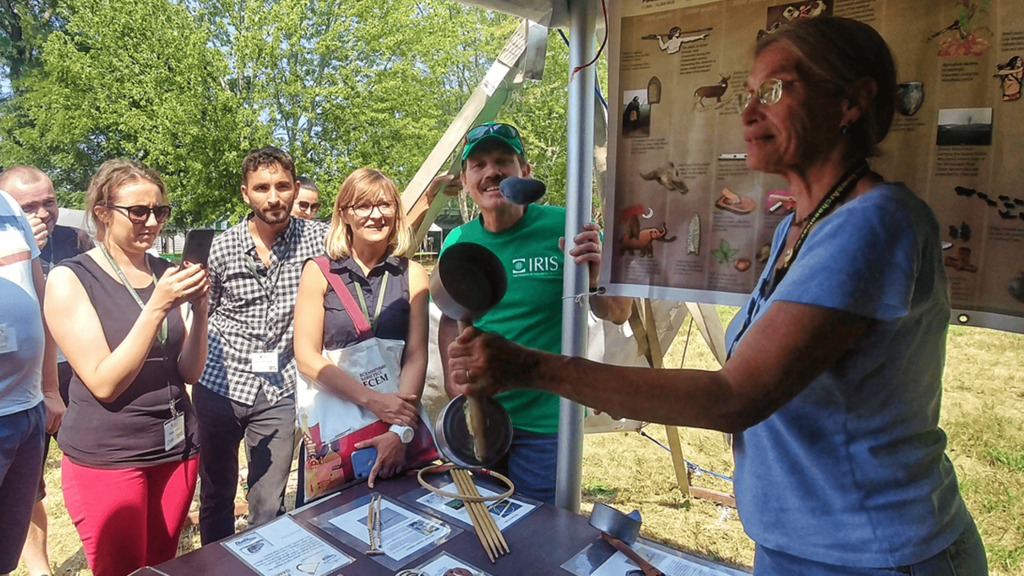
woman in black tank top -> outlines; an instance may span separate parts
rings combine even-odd
[[[377,477],[389,477],[400,471],[406,454],[406,445],[418,423],[419,399],[423,390],[426,372],[428,332],[428,277],[422,266],[402,256],[410,247],[411,237],[396,187],[388,177],[378,170],[361,168],[349,175],[342,185],[335,202],[331,226],[326,238],[326,250],[330,259],[330,273],[339,278],[354,298],[359,298],[377,338],[405,341],[397,394],[383,394],[366,387],[322,356],[322,350],[344,348],[358,341],[354,325],[318,265],[312,259],[304,264],[295,311],[295,355],[299,371],[329,393],[354,402],[371,411],[382,421],[391,425],[392,430],[357,444],[357,448],[375,447],[378,455],[368,477],[368,484],[372,488]]]
[[[147,254],[170,212],[161,176],[141,163],[125,160],[105,162],[91,180],[87,194],[87,210],[96,226],[99,246],[56,267],[49,275],[44,311],[53,335],[74,370],[69,392],[69,405],[58,444],[64,452],[62,479],[66,506],[81,537],[90,567],[96,576],[123,576],[142,566],[157,564],[175,557],[178,539],[195,489],[197,465],[196,418],[184,383],[198,381],[206,361],[209,281],[202,265],[174,266],[169,262]]]

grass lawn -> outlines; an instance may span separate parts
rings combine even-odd
[[[1024,361],[1024,336],[976,328],[950,327],[941,422],[949,437],[948,453],[954,463],[967,506],[976,519],[988,552],[990,571],[994,576],[1024,575]],[[677,487],[669,453],[637,432],[586,435],[583,467],[584,513],[588,515],[594,501],[607,503],[626,512],[637,508],[643,516],[643,535],[677,548],[697,552],[726,562],[749,566],[753,558],[753,543],[745,536],[734,509],[683,496]],[[45,476],[49,493],[46,503],[50,521],[50,554],[56,575],[90,575],[76,532],[63,505],[60,488],[59,451],[53,445]],[[681,438],[685,457],[703,468],[728,475],[732,469],[732,457],[720,433],[682,429]],[[665,358],[666,367],[715,368],[714,359],[695,329],[691,335],[684,362],[683,355],[688,319]],[[706,474],[691,477],[694,485],[730,492],[729,482]],[[186,552],[199,546],[198,533],[187,528],[179,549]],[[665,444],[665,427],[650,425],[644,431]],[[719,313],[726,323],[736,309],[720,307]],[[23,566],[13,574],[25,576]]]

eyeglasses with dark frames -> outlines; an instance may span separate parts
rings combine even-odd
[[[150,214],[153,214],[158,223],[164,223],[169,217],[173,208],[168,205],[161,205],[152,207],[143,205],[124,206],[118,205],[108,205],[108,207],[123,210],[131,222],[135,224],[144,224],[148,221]]]
[[[378,210],[382,216],[389,217],[395,214],[397,207],[395,203],[389,202],[378,202],[374,203],[362,203],[344,207],[351,210],[357,217],[366,218],[370,216],[375,208]]]

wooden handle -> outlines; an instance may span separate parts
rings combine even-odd
[[[486,459],[487,455],[486,434],[486,414],[483,399],[472,395],[468,398],[470,410],[471,429],[474,439],[474,454],[478,460],[482,461]],[[458,329],[460,334],[468,327],[472,326],[472,322],[468,321],[458,320]]]
[[[665,576],[664,573],[652,565],[629,546],[620,540],[605,533],[602,533],[602,537],[614,547],[639,566],[646,576]]]

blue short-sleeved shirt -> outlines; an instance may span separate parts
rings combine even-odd
[[[944,453],[947,438],[938,425],[946,335],[950,312],[938,221],[928,206],[900,183],[885,183],[841,206],[815,226],[787,274],[771,294],[767,293],[770,274],[783,248],[793,216],[783,221],[775,233],[771,259],[753,295],[726,331],[731,354],[745,322],[755,323],[775,301],[788,301],[842,310],[875,320],[859,343],[770,418],[736,436],[734,451],[736,463],[735,488],[738,510],[747,533],[761,546],[829,564],[869,567],[903,566],[928,558],[948,546],[963,529],[967,517],[952,464]]]

